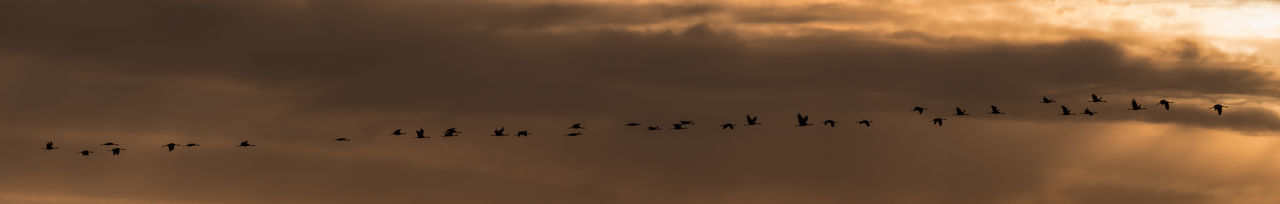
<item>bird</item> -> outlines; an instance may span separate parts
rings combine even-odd
[[[173,143],[169,143],[161,146],[163,147],[167,147],[170,152],[174,150],[175,146],[177,146],[177,144]]]
[[[1147,108],[1142,107],[1137,101],[1136,103],[1136,99],[1133,99],[1131,102],[1131,108],[1128,110],[1144,110]]]
[[[502,128],[496,129],[494,130],[494,134],[490,136],[509,136],[505,134],[504,133],[505,129],[503,126]]]
[[[939,118],[934,118],[933,120],[932,118],[932,123],[938,125],[938,126],[942,126],[943,125],[943,121],[947,119]]]
[[[1220,104],[1216,104],[1212,106],[1211,109],[1214,109],[1217,113],[1218,115],[1222,115],[1223,108],[1227,108],[1228,107]]]
[[[195,143],[189,143],[182,146],[187,147],[193,147],[200,146],[199,144]]]
[[[721,124],[722,129],[733,129],[735,128],[735,124],[731,123],[727,123],[722,125]]]
[[[118,146],[119,144],[112,142],[107,142],[99,145],[103,146]]]
[[[1005,113],[1000,111],[997,106],[991,105],[991,112],[987,113],[990,114],[1005,114]]]
[[[425,130],[420,128],[421,129],[416,130],[415,132],[417,136],[415,137],[418,138],[430,138],[424,135],[425,131]]]
[[[335,141],[342,142],[351,141],[347,138],[344,137],[340,138],[336,138]]]
[[[862,121],[858,121],[857,124],[862,124],[866,126],[866,127],[870,127],[872,122],[874,121],[864,120],[860,120]]]
[[[688,129],[684,127],[683,124],[679,123],[675,123],[674,125],[673,123],[673,130],[679,130]]]
[[[692,121],[683,120],[679,121],[677,121],[681,124],[687,125],[696,124]]]
[[[808,122],[808,117],[807,115],[797,114],[797,119],[798,123],[797,126],[802,126],[800,127],[814,125],[809,123]]]
[[[583,127],[581,123],[575,123],[571,125],[572,126],[568,128],[570,129],[585,129],[585,127]]]
[[[517,131],[516,137],[526,137],[530,135],[530,134],[527,130]]]
[[[126,150],[122,148],[117,148],[119,147],[111,149],[110,150],[112,151],[112,155],[119,155],[122,150]]]
[[[84,151],[77,152],[83,156],[90,156],[91,153],[95,153],[92,151],[86,150],[82,150]]]
[[[648,126],[647,130],[653,131],[658,130],[659,130],[661,129],[657,126]]]
[[[837,121],[831,120],[826,120],[822,123],[825,125],[828,125],[830,127],[835,127]]]
[[[456,128],[448,128],[445,132],[443,136],[443,137],[447,137],[460,136],[457,134],[463,133],[461,132],[456,130]]]
[[[54,146],[53,141],[52,143],[51,141],[46,143],[44,148],[41,148],[45,150],[50,150],[59,149],[59,147]]]
[[[257,146],[252,144],[251,144],[246,140],[247,141],[243,141],[236,147],[248,147]]]
[[[390,134],[392,135],[403,135],[402,129],[397,129]]]
[[[564,136],[579,136],[584,134],[581,132],[571,132],[573,133],[569,133]]]
[[[631,122],[624,125],[628,126],[638,126],[642,124],[639,123]]]
[[[917,114],[923,114],[923,110],[924,111],[928,109],[920,106],[917,106],[915,107],[911,110],[919,113]]]
[[[1042,99],[1041,103],[1042,103],[1048,104],[1053,103],[1057,101],[1051,99],[1046,96],[1045,95]]]
[[[1102,99],[1102,97],[1100,97],[1095,94],[1091,94],[1091,100],[1087,102],[1107,102],[1107,101]]]
[[[1062,107],[1061,105],[1062,114],[1060,115],[1073,115],[1075,114],[1071,113],[1070,109],[1068,109],[1064,104]]]
[[[1164,106],[1165,109],[1168,110],[1170,109],[1170,104],[1174,102],[1171,102],[1164,99],[1162,99],[1157,103],[1160,105]]]
[[[749,126],[759,125],[762,123],[758,123],[758,116],[754,117],[748,114],[746,117],[748,127]]]
[[[968,115],[965,110],[961,109],[960,107],[956,107],[954,116],[955,115],[961,116]]]
[[[1084,114],[1091,116],[1092,116],[1098,112],[1091,111],[1091,110],[1087,108],[1083,111],[1083,115]]]

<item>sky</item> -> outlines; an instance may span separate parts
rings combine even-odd
[[[85,1],[13,0],[0,2],[0,120],[0,203],[899,203],[1280,203],[1280,98],[1280,1],[832,1],[810,0],[779,1],[413,0],[272,0],[250,1],[172,0]],[[798,112],[815,121],[837,120],[837,127],[795,127]],[[495,128],[531,131],[531,137],[489,137]],[[1059,105],[1099,114],[1060,116]],[[389,133],[422,128],[431,139]],[[198,143],[202,146],[166,151],[166,143]],[[104,142],[122,143],[123,153],[113,156]],[[672,122],[694,120],[687,130],[670,130]],[[747,114],[760,117],[761,126],[743,126]],[[461,129],[461,137],[439,137],[446,128]],[[1216,103],[1228,106],[1220,116],[1208,108]],[[1169,111],[1154,104],[1163,98],[1173,102]],[[1007,115],[983,114],[994,104]],[[1148,110],[1127,110],[1132,99]],[[736,130],[720,130],[723,123],[738,123]],[[974,115],[950,115],[959,106]],[[946,118],[944,126],[930,125],[932,118]],[[1085,102],[1095,93],[1108,102]],[[910,111],[915,105],[930,108],[921,114]],[[856,126],[858,120],[875,121],[871,127]],[[39,149],[52,140],[59,150]],[[568,130],[572,123],[581,123],[588,129]],[[257,147],[234,147],[246,139]],[[1043,96],[1058,101],[1052,104],[1038,103]]]

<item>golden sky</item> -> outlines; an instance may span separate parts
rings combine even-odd
[[[1280,61],[1280,1],[573,1],[266,0],[262,1],[73,1],[17,0],[0,2],[0,100],[0,196],[0,203],[993,203],[1280,203],[1280,148],[1275,135],[1280,131],[1280,79],[1274,75]],[[795,113],[840,121],[837,127],[794,127]],[[745,114],[759,115],[764,125],[721,131],[719,123],[742,123]],[[532,130],[529,138],[489,137],[489,129]],[[426,140],[388,134],[395,129],[421,129],[434,137]],[[1095,116],[1058,116],[1058,105],[1100,112]],[[563,137],[571,123],[584,123],[586,136]],[[664,130],[679,119],[697,121],[690,130]],[[101,142],[123,143],[124,153],[112,157]],[[160,146],[169,142],[203,144],[170,152]],[[662,132],[623,126],[628,121],[663,127]],[[463,137],[437,137],[451,126],[463,130]],[[1220,117],[1208,108],[1215,103],[1229,106]],[[1170,111],[1154,105],[1160,98],[1174,102]],[[981,114],[996,104],[1008,115]],[[949,115],[956,106],[970,110],[971,116]],[[1089,94],[1098,94],[1110,102],[1087,103]],[[1132,99],[1149,110],[1125,110]],[[929,125],[934,117],[947,118],[945,127]],[[245,139],[259,145],[251,148],[232,147]],[[915,105],[931,108],[921,115],[908,111]],[[863,119],[876,121],[871,128],[853,125]],[[1058,100],[1054,105],[1036,103],[1045,96]],[[39,150],[49,140],[62,149]],[[90,157],[77,156],[79,150],[97,151]]]

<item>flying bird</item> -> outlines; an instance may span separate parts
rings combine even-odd
[[[1228,107],[1220,104],[1215,104],[1210,108],[1216,111],[1218,115],[1222,115],[1223,108],[1227,108]]]
[[[1084,114],[1091,116],[1095,115],[1098,112],[1094,112],[1087,108],[1083,111],[1083,115]]]
[[[727,123],[722,125],[721,124],[722,129],[733,129],[735,128],[735,124],[731,123]]]
[[[425,130],[420,128],[421,129],[416,130],[415,132],[417,136],[415,137],[418,138],[430,138],[424,135],[425,131]]]
[[[1128,110],[1144,110],[1147,108],[1142,107],[1137,101],[1136,103],[1136,99],[1133,99],[1131,102],[1131,108]]]
[[[112,151],[112,155],[119,155],[122,150],[126,150],[122,148],[117,148],[119,147],[111,149],[110,150]]]
[[[990,114],[1005,114],[1005,113],[1000,111],[997,106],[991,105],[991,112],[987,113]]]
[[[1107,101],[1102,99],[1102,97],[1100,97],[1095,94],[1091,94],[1091,100],[1087,102],[1107,102]]]
[[[504,134],[505,128],[506,127],[501,127],[503,128],[496,129],[494,130],[494,134],[490,136],[509,136]]]
[[[444,133],[443,137],[447,137],[460,136],[457,134],[463,133],[461,132],[456,130],[456,128],[448,128]]]
[[[45,145],[44,149],[43,147],[42,149],[46,150],[50,150],[59,149],[59,147],[54,146],[53,142],[47,142]]]
[[[828,125],[830,127],[835,127],[837,121],[831,120],[826,120],[822,123],[825,125]]]
[[[862,124],[866,126],[866,127],[870,127],[872,122],[874,121],[864,120],[860,120],[862,121],[858,121],[857,124]]]
[[[1164,106],[1165,109],[1168,110],[1170,109],[1170,104],[1174,102],[1171,102],[1164,99],[1162,99],[1157,103],[1160,105]]]
[[[170,151],[170,152],[174,150],[174,148],[178,145],[174,143],[169,143],[161,146],[163,147],[167,147],[168,151]]]
[[[572,126],[568,128],[570,129],[584,129],[586,128],[582,126],[581,123],[575,123],[571,125]]]
[[[937,124],[935,125],[941,126],[943,125],[943,121],[947,119],[939,118],[935,118],[933,119],[932,120],[932,124]]]
[[[661,129],[657,126],[648,126],[648,129],[646,129],[652,131],[656,130],[660,130]]]
[[[246,140],[247,141],[243,141],[236,147],[248,147],[257,146],[252,144],[251,144]]]
[[[526,137],[530,135],[530,134],[527,130],[517,131],[516,137]]]
[[[928,109],[920,106],[917,106],[915,107],[911,110],[919,113],[917,114],[923,114],[923,110],[924,111]]]
[[[1068,109],[1064,104],[1062,107],[1061,105],[1062,114],[1060,115],[1073,115],[1075,114],[1071,113],[1070,109]]]
[[[679,130],[688,129],[684,127],[683,124],[678,123],[674,123],[676,124],[673,124],[673,129],[675,130]]]
[[[118,146],[119,144],[112,142],[107,142],[99,145],[103,146]]]
[[[642,124],[639,123],[632,122],[630,123],[624,124],[627,126],[638,126]]]
[[[798,123],[797,126],[802,126],[800,127],[814,125],[809,123],[808,122],[808,117],[807,115],[797,114],[797,119]]]
[[[581,132],[571,132],[573,133],[569,133],[564,136],[579,136],[584,134]]]
[[[351,141],[347,138],[344,137],[340,138],[336,138],[335,141],[342,142]]]
[[[398,129],[394,131],[390,134],[393,135],[402,135],[406,133],[403,133],[401,129]]]
[[[754,117],[750,115],[748,115],[746,116],[747,124],[745,124],[749,126],[759,125],[762,123],[758,123],[758,116]]]
[[[954,115],[962,116],[967,115],[968,115],[965,110],[964,110],[959,107],[957,107],[956,106]]]
[[[690,121],[682,120],[678,122],[681,124],[687,125],[696,124],[692,121]]]
[[[86,150],[82,150],[84,151],[77,152],[83,156],[90,156],[91,153],[95,153],[92,151]]]
[[[1042,99],[1041,103],[1042,103],[1048,104],[1053,103],[1057,101],[1051,99],[1046,96],[1045,95]]]

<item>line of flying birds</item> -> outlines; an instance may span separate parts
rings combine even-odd
[[[576,131],[565,134],[564,136],[580,136],[585,134],[580,130],[587,129],[580,123],[574,123],[568,128]],[[98,144],[114,148],[108,150],[114,155],[119,155],[125,148],[120,148],[121,144],[113,142]],[[797,126],[802,127],[816,125],[809,122],[809,116],[802,114],[797,114]],[[169,143],[161,146],[172,152],[176,147],[196,147],[201,145],[196,143],[179,144]],[[678,130],[689,129],[685,126],[696,124],[692,121],[683,120],[673,124],[671,130]],[[754,116],[747,114],[745,125],[750,126],[762,125],[758,120],[758,116]],[[450,137],[459,136],[462,132],[454,128],[447,128],[441,137]],[[1128,110],[1147,110],[1134,99],[1133,99]],[[490,136],[511,136],[505,133],[505,126],[494,130]],[[1226,106],[1218,104],[1209,107],[1220,116]],[[1162,98],[1157,104],[1163,106],[1165,110],[1170,110],[1170,105],[1174,103]],[[423,129],[418,129],[414,138],[421,139],[429,138]],[[1091,98],[1088,102],[1098,103],[1099,102],[1108,102],[1095,94],[1091,94]],[[520,130],[513,136],[518,137],[526,137],[532,135],[528,130]],[[1064,104],[1061,108],[1061,115],[1076,115]],[[969,115],[964,109],[956,106],[954,115],[960,116]],[[991,105],[991,111],[986,114],[1005,114],[997,106]],[[943,125],[944,118],[932,118],[931,124],[939,126]],[[733,130],[737,125],[733,123],[726,123],[719,126],[723,129]],[[42,149],[47,150],[61,149],[48,141]],[[247,139],[234,147],[255,147]],[[910,110],[922,115],[927,108],[915,106]],[[824,120],[823,125],[835,128],[837,120]],[[1057,102],[1047,96],[1042,98],[1040,103],[1049,104]],[[862,120],[855,123],[869,127],[874,121]],[[76,152],[82,156],[89,156],[95,151],[87,150]],[[1092,116],[1098,113],[1087,108],[1081,114]],[[405,135],[402,129],[397,129],[389,135]],[[662,130],[659,126],[648,126],[647,130],[651,131]],[[642,124],[631,121],[624,126],[636,127]],[[333,140],[339,142],[352,141],[348,138],[342,137]]]

